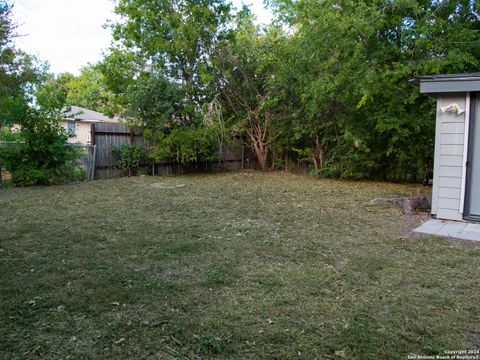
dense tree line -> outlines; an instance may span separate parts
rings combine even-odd
[[[216,134],[220,123],[226,138],[233,134],[244,136],[251,146],[262,169],[285,168],[292,162],[308,164],[315,173],[327,176],[380,178],[397,180],[416,179],[431,166],[433,152],[434,103],[409,84],[409,78],[426,74],[478,71],[480,56],[480,21],[477,1],[389,0],[276,0],[269,2],[276,15],[275,21],[267,27],[257,27],[247,7],[235,13],[224,0],[153,1],[119,0],[115,9],[121,20],[112,26],[115,43],[101,67],[109,88],[115,93],[132,122],[147,128],[147,133],[155,143],[155,155],[166,156],[196,144],[189,157],[178,156],[186,161],[196,161],[213,149],[207,125],[213,122]]]
[[[117,0],[115,10],[119,20],[111,25],[114,41],[102,62],[84,67],[79,76],[64,74],[47,77],[36,90],[37,103],[51,106],[78,105],[111,114],[121,114],[133,126],[141,126],[152,145],[149,154],[156,159],[172,158],[182,164],[215,159],[219,143],[241,136],[249,143],[262,170],[288,169],[294,164],[310,168],[311,172],[322,176],[400,180],[419,180],[432,166],[434,130],[434,102],[419,92],[408,80],[419,75],[442,73],[475,72],[480,68],[480,21],[478,0],[272,0],[268,2],[276,16],[271,25],[259,27],[247,7],[237,10],[224,0]]]

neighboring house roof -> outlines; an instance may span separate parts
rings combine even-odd
[[[480,91],[480,73],[474,73],[448,74],[431,75],[423,76],[412,79],[410,81],[420,86],[420,92],[423,93],[432,94],[456,92],[469,92]]]
[[[93,122],[118,123],[120,119],[117,117],[109,117],[101,113],[95,111],[80,107],[76,106],[71,106],[68,112],[64,112],[65,120],[74,120],[88,122]]]

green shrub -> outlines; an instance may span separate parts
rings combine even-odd
[[[135,173],[139,166],[142,157],[144,152],[142,147],[137,145],[124,144],[115,150],[119,153],[120,157],[119,167],[125,170],[128,170],[128,177],[133,173]]]
[[[21,121],[20,130],[15,132],[4,129],[1,134],[2,146],[0,146],[0,162],[5,170],[12,174],[12,183],[17,186],[44,185],[58,184],[75,178],[76,173],[78,174],[76,162],[81,153],[68,143],[69,134],[56,120],[50,120],[39,111],[30,109]]]
[[[218,142],[216,134],[213,128],[203,125],[201,125],[196,128],[184,127],[175,127],[167,134],[162,134],[156,138],[154,149],[153,157],[158,160],[171,159],[180,164],[185,165],[198,162],[211,161],[218,157]]]
[[[73,179],[76,181],[84,181],[86,178],[86,172],[84,168],[82,167],[76,167],[74,171],[74,174]]]

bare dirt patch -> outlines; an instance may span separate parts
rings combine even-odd
[[[185,186],[185,184],[173,184],[166,182],[156,182],[152,184],[151,183],[151,187],[155,189],[172,189],[181,188]]]

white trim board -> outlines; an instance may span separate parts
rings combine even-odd
[[[469,139],[470,119],[470,110],[471,96],[470,92],[466,92],[465,116],[465,122],[464,141],[463,158],[462,177],[460,203],[459,214],[463,214],[464,210],[466,189],[466,178],[468,154]]]

